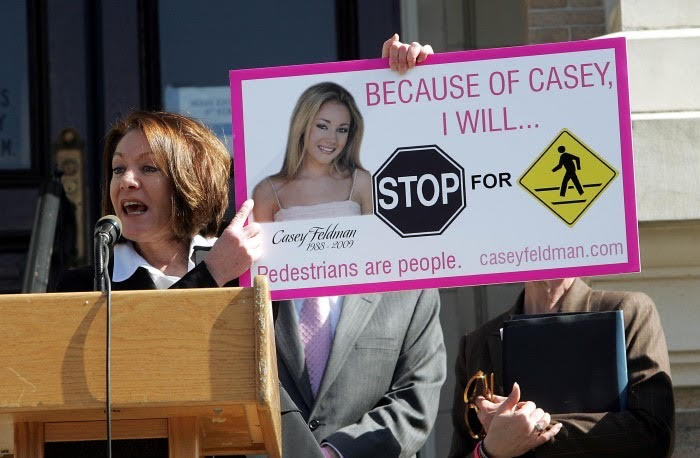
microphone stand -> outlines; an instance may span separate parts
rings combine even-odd
[[[110,249],[109,248],[109,239],[107,235],[102,233],[97,233],[94,242],[95,264],[95,270],[94,289],[102,292],[106,297],[106,364],[105,371],[106,381],[105,385],[107,444],[108,458],[112,458],[112,427],[111,404],[111,282],[108,269]]]

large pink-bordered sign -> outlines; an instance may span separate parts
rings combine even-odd
[[[240,281],[250,286],[251,274],[267,274],[274,299],[376,292],[433,287],[446,287],[635,272],[640,268],[634,186],[625,38],[607,39],[437,54],[404,75],[389,71],[386,59],[380,59],[230,71],[236,205],[255,195],[264,235],[264,255]],[[334,187],[319,193],[309,192],[332,181],[312,178],[324,160],[353,154],[359,165],[339,166],[333,177]],[[327,102],[323,95],[340,87],[355,102]],[[331,133],[334,140],[325,139],[318,132]],[[336,111],[321,111],[335,103]],[[351,138],[360,148],[351,149]]]

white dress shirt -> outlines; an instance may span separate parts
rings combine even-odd
[[[139,267],[143,267],[147,270],[157,289],[167,289],[182,277],[166,275],[158,269],[150,265],[135,249],[131,240],[114,245],[114,262],[112,280],[116,282],[120,282],[125,280],[132,276]],[[210,247],[216,242],[217,238],[205,238],[200,235],[195,235],[190,244],[188,258],[188,272],[195,267],[194,261],[192,257],[194,246],[200,246]]]

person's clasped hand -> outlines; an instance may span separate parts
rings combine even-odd
[[[495,396],[493,403],[482,397],[477,398],[476,404],[479,410],[478,416],[487,434],[484,440],[483,445],[488,456],[492,458],[517,457],[545,443],[554,437],[562,429],[562,424],[558,423],[550,427],[551,418],[549,413],[545,412],[530,401],[520,402],[520,389],[516,382],[508,398]]]
[[[389,65],[392,70],[397,71],[402,75],[409,69],[415,67],[416,64],[424,62],[429,55],[433,54],[433,48],[429,45],[425,45],[415,42],[408,44],[399,41],[399,35],[395,34],[383,43],[381,58],[389,58]]]
[[[210,273],[218,285],[221,286],[238,277],[251,267],[252,263],[259,259],[262,249],[262,238],[260,225],[256,223],[244,224],[252,210],[254,205],[253,200],[248,199],[244,202],[232,220],[212,247],[204,260]]]

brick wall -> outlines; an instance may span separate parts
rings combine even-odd
[[[543,43],[586,39],[606,34],[604,0],[528,0],[528,27],[529,43]]]

